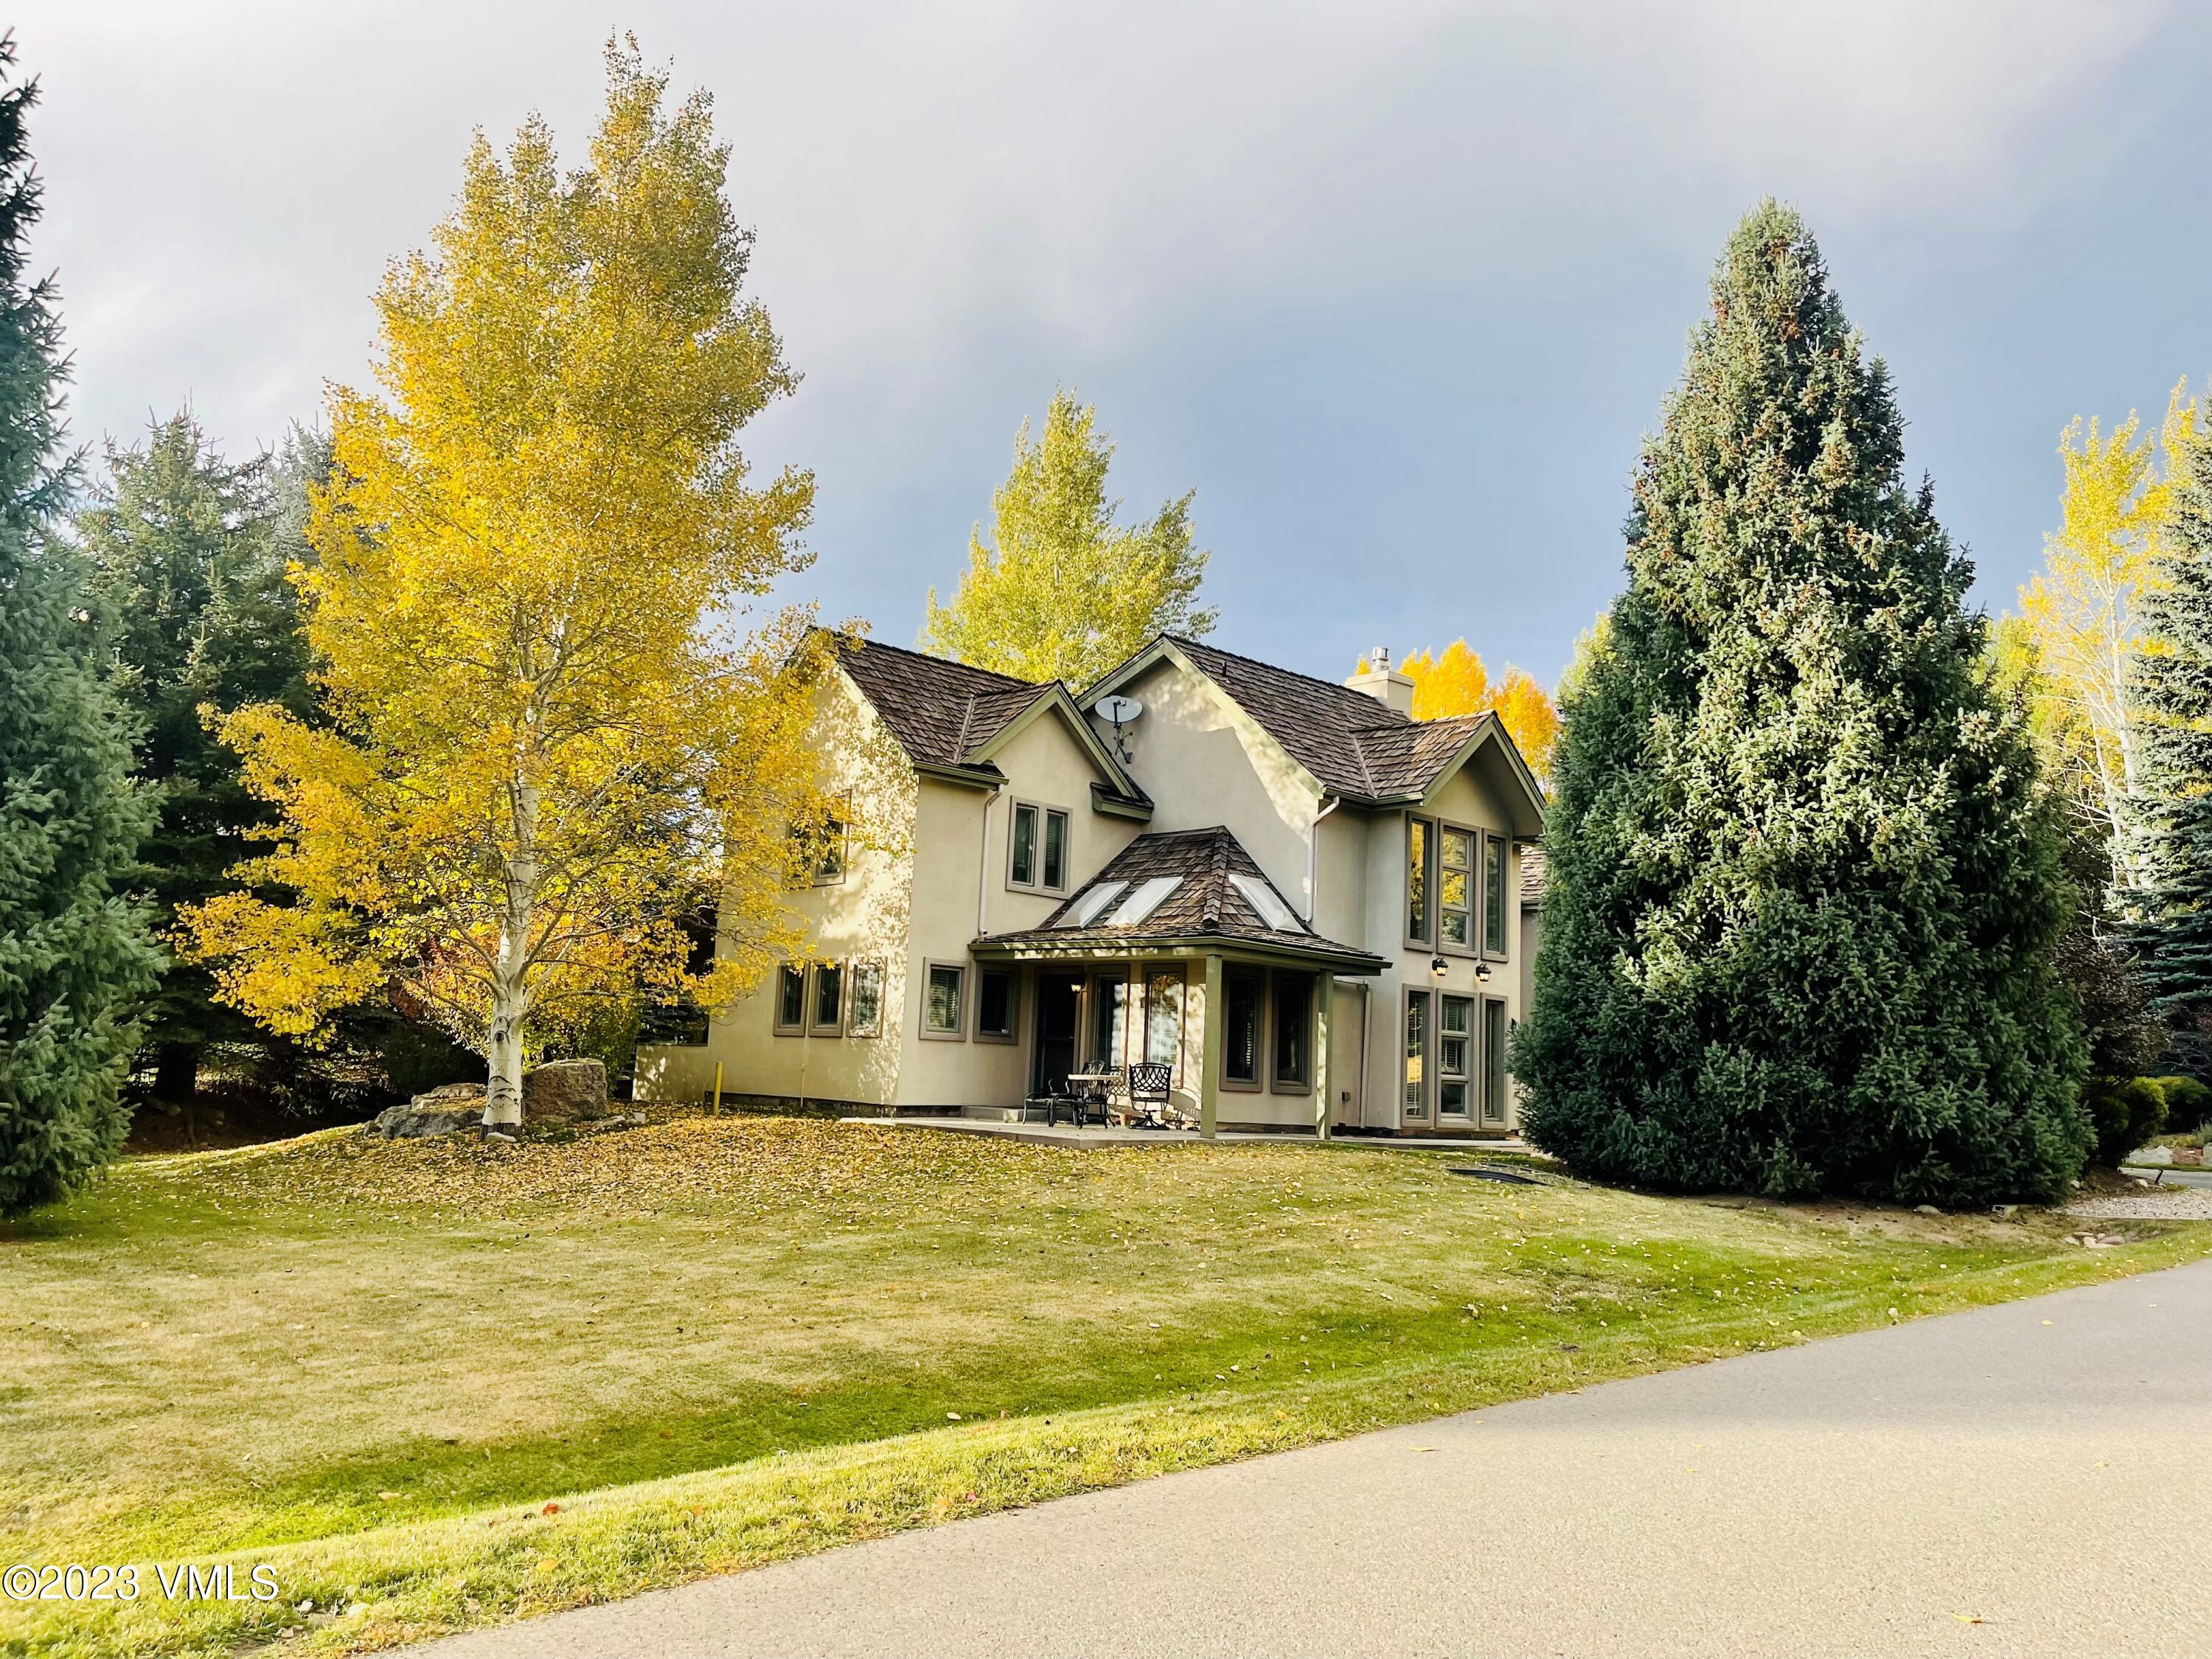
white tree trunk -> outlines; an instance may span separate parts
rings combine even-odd
[[[489,1045],[489,1074],[483,1122],[485,1128],[511,1129],[522,1122],[523,1018],[520,1010],[509,1005],[495,1007],[490,1028]]]
[[[492,978],[492,1013],[488,1045],[489,1074],[483,1124],[486,1129],[511,1129],[521,1125],[525,1027],[529,1003],[526,980],[538,869],[534,841],[538,799],[535,787],[525,783],[515,793],[516,843],[506,870],[506,896],[498,955]]]

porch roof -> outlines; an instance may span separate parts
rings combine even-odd
[[[1055,957],[1220,953],[1274,959],[1295,959],[1353,974],[1379,974],[1387,964],[1380,956],[1317,935],[1296,913],[1229,830],[1218,826],[1202,830],[1147,834],[1138,836],[1036,928],[977,937],[970,947],[980,957]],[[1147,913],[1119,926],[1113,920],[1120,905],[1151,882],[1172,879],[1174,884]],[[1111,888],[1111,897],[1085,926],[1062,925],[1097,906],[1097,894]]]

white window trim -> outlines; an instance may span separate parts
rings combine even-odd
[[[1021,979],[1018,970],[1010,964],[1003,967],[992,964],[977,964],[973,975],[973,1042],[1011,1046],[1020,1039],[1022,1007]],[[988,1031],[981,1026],[982,1011],[981,982],[987,975],[1004,976],[1008,982],[1008,1030],[1002,1033]]]
[[[966,1042],[970,988],[969,964],[965,961],[931,958],[925,960],[923,972],[920,978],[917,1021],[920,1038],[929,1041]],[[933,1030],[929,1024],[930,988],[933,971],[939,969],[951,969],[960,975],[960,1005],[956,1012],[955,1024],[951,1030]]]
[[[1073,861],[1073,836],[1074,817],[1072,810],[1036,800],[1017,798],[1011,802],[1007,816],[1006,884],[1009,890],[1063,896],[1068,893],[1070,870]],[[1014,872],[1016,838],[1015,824],[1019,813],[1025,809],[1036,813],[1036,832],[1033,848],[1035,879],[1026,882],[1017,879]],[[1060,878],[1057,885],[1045,884],[1044,878],[1049,819],[1056,814],[1064,823]]]

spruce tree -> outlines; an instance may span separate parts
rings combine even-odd
[[[149,813],[130,775],[131,749],[123,716],[98,671],[97,636],[77,556],[47,532],[70,486],[70,463],[54,459],[60,434],[61,337],[51,281],[26,283],[27,236],[39,212],[39,187],[26,143],[26,116],[36,96],[35,82],[0,89],[0,1216],[59,1200],[116,1152],[127,1124],[118,1092],[137,1035],[133,1014],[156,961],[139,912],[123,890]],[[13,38],[0,41],[0,77],[14,62]]]
[[[214,449],[187,410],[154,424],[143,447],[109,447],[105,482],[76,520],[118,666],[117,685],[137,727],[140,775],[159,787],[160,818],[141,848],[139,884],[154,900],[157,927],[172,927],[180,909],[237,885],[229,876],[252,831],[274,823],[274,812],[244,787],[239,756],[216,738],[203,712],[275,702],[303,716],[313,707],[295,597],[285,574],[288,559],[306,554],[295,527],[304,515],[306,483],[320,481],[316,440],[297,434],[285,453],[233,464]],[[203,966],[171,960],[148,1011],[144,1039],[155,1062],[155,1097],[178,1103],[191,1098],[203,1052],[211,1043],[261,1047],[267,1038],[246,1016],[215,1000],[213,979]]]
[[[2150,644],[2134,661],[2129,691],[2139,721],[2137,786],[2124,818],[2142,886],[2126,896],[2132,912],[2130,933],[2154,1009],[2174,1030],[2182,1063],[2197,1071],[2212,1062],[2212,435],[2201,435],[2189,447],[2186,470],[2175,482],[2166,534],[2143,605],[2142,633]]]
[[[2057,1194],[2081,1166],[2088,1131],[2076,1091],[2086,1059],[2078,1013],[2051,961],[2072,907],[2055,816],[2017,712],[1993,692],[1983,662],[1984,624],[1963,609],[1971,572],[1935,518],[1930,489],[1902,484],[1902,427],[1886,369],[1848,326],[1813,238],[1796,214],[1769,201],[1750,213],[1726,245],[1683,374],[1634,478],[1626,591],[1568,708],[1547,837],[1549,880],[1533,1007],[1514,1048],[1530,1139],[1594,1175],[1666,1187],[1966,1204]]]

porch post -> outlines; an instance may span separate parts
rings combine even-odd
[[[1201,1138],[1211,1141],[1217,1137],[1219,1099],[1219,1081],[1224,1039],[1224,957],[1218,953],[1209,953],[1205,957],[1202,1036],[1200,1048],[1200,1112]]]
[[[1324,1142],[1330,1140],[1333,1094],[1330,1070],[1330,1036],[1334,975],[1325,971],[1316,977],[1314,1057],[1316,1129],[1318,1140]]]

